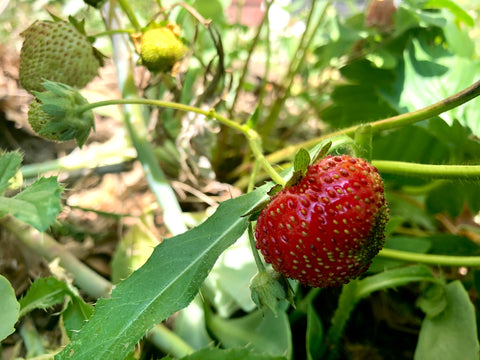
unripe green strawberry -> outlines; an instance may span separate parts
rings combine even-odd
[[[81,148],[87,139],[89,134],[94,127],[94,116],[92,111],[87,108],[88,102],[76,89],[62,83],[46,81],[42,84],[46,91],[42,92],[35,92],[36,97],[32,101],[29,106],[28,119],[33,130],[41,136],[47,139],[55,141],[65,141],[74,139]]]
[[[38,98],[34,98],[29,106],[28,115],[28,121],[34,132],[40,135],[41,131],[47,123],[53,119],[53,117],[42,110],[41,107],[43,104]],[[47,133],[42,133],[41,136],[48,140],[55,141],[60,141],[61,134],[57,132],[51,132]]]
[[[41,83],[45,80],[60,82],[76,88],[82,88],[98,74],[98,68],[103,65],[102,56],[93,46],[82,30],[83,23],[73,23],[58,20],[54,21],[36,21],[21,34],[24,38],[20,55],[19,76],[22,87],[29,92],[45,90]]]
[[[148,30],[143,34],[140,45],[140,49],[141,63],[151,71],[169,71],[176,62],[180,61],[187,51],[187,48],[174,32],[168,27],[160,27]]]
[[[368,268],[373,258],[383,246],[385,225],[388,219],[388,210],[384,194],[383,182],[376,168],[363,159],[344,156],[329,156],[309,166],[304,177],[295,185],[285,188],[275,195],[259,215],[255,229],[256,247],[260,249],[266,261],[272,264],[273,268],[287,277],[297,280],[303,284],[314,287],[326,287],[344,284],[364,273]]]

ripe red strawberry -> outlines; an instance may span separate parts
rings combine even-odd
[[[263,209],[258,218],[255,230],[256,246],[263,254],[266,262],[271,263],[275,270],[306,285],[314,287],[326,287],[344,284],[364,273],[368,268],[373,258],[383,246],[385,225],[388,219],[388,211],[384,194],[383,182],[376,168],[363,159],[344,156],[329,156],[309,166],[305,175],[297,184],[283,189],[272,198],[268,206]]]
[[[94,48],[83,30],[83,23],[69,22],[58,20],[54,21],[36,21],[21,34],[24,38],[20,54],[19,77],[22,87],[29,92],[44,90],[41,82],[48,80],[59,82],[78,88],[82,88],[98,74],[98,68],[103,65],[102,55]]]

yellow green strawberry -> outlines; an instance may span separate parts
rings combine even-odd
[[[175,33],[168,27],[159,27],[147,30],[143,35],[140,44],[140,49],[141,63],[151,71],[159,71],[163,72],[171,70],[174,64],[182,59],[188,49]]]

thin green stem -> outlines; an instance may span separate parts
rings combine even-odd
[[[117,34],[132,34],[136,32],[138,30],[132,29],[115,29],[113,30],[107,30],[93,35],[89,35],[92,37],[97,38],[105,36],[109,36]]]
[[[229,127],[239,131],[246,135],[247,135],[247,127],[246,127],[219,114],[212,110],[204,110],[196,107],[174,102],[141,98],[130,98],[126,99],[114,99],[90,103],[77,108],[79,113],[99,107],[114,105],[125,105],[129,104],[131,105],[136,104],[169,108],[188,112],[192,112],[214,118],[221,123]]]
[[[77,109],[79,113],[99,107],[113,105],[139,104],[144,105],[164,107],[188,112],[192,112],[210,117],[215,119],[221,123],[244,134],[247,138],[252,151],[256,159],[259,163],[274,181],[282,186],[286,184],[285,180],[277,173],[266,159],[263,153],[260,136],[256,131],[229,119],[215,112],[213,109],[209,110],[205,110],[195,107],[179,103],[141,98],[129,98],[127,99],[116,99],[108,100],[92,103],[82,106]]]
[[[253,166],[252,173],[251,172],[250,180],[248,185],[247,190],[248,193],[254,190],[255,184],[257,177],[259,166],[259,165],[258,161],[255,161]]]
[[[480,95],[480,80],[472,85],[461,91],[436,103],[421,109],[370,123],[373,135],[381,131],[394,129],[413,124],[439,115],[445,112],[461,105],[471,100]],[[285,148],[266,157],[270,163],[277,163],[287,158],[298,151],[301,148],[309,148],[326,139],[340,135],[352,136],[358,128],[365,124],[362,124],[353,126],[325,135],[302,142]]]
[[[404,251],[392,249],[384,248],[379,252],[378,256],[382,257],[410,262],[420,263],[433,265],[446,266],[457,266],[476,267],[480,266],[480,256],[453,256],[447,255],[425,254]]]
[[[131,7],[129,1],[125,0],[118,0],[118,3],[128,18],[131,23],[135,28],[137,31],[141,31],[141,27],[140,23],[137,18],[135,13]]]
[[[258,271],[259,272],[265,271],[265,267],[256,248],[253,228],[253,224],[254,223],[250,222],[248,228],[248,236],[250,245],[254,258]]]
[[[270,176],[275,183],[285,186],[286,182],[279,174],[271,165],[266,159],[262,151],[261,139],[258,133],[252,129],[249,129],[247,133],[247,139],[248,137],[250,147],[256,159],[259,163]]]
[[[400,175],[415,176],[433,179],[466,180],[476,180],[480,179],[480,165],[440,165],[424,164],[404,162],[379,160],[375,160],[371,162],[380,172],[385,173]]]

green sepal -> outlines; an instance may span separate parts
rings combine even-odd
[[[51,117],[42,128],[38,131],[39,135],[59,134],[59,141],[65,141],[75,139],[79,147],[82,147],[86,141],[91,130],[95,130],[94,123],[94,116],[92,110],[78,112],[78,108],[88,104],[88,101],[75,89],[67,85],[61,83],[49,81],[44,81],[43,85],[46,91],[42,92],[34,92],[34,94],[41,103],[41,110]]]
[[[257,273],[252,279],[250,285],[252,299],[259,308],[263,310],[265,307],[271,310],[276,317],[278,315],[279,303],[281,301],[286,300],[293,306],[295,306],[293,296],[293,292],[288,282],[283,275],[273,270],[264,270]]]
[[[318,151],[312,158],[312,164],[323,158],[327,155],[333,144],[331,140],[328,140],[325,144],[321,145]]]
[[[305,175],[308,168],[311,162],[311,158],[309,152],[302,147],[297,153],[295,157],[293,166],[294,170],[290,178],[285,186],[287,188],[298,184]]]

